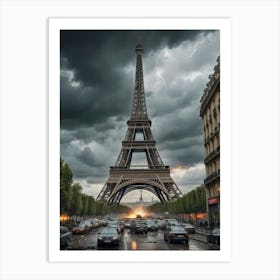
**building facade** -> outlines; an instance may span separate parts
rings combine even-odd
[[[205,157],[204,161],[206,170],[206,177],[204,181],[206,189],[206,199],[208,218],[208,222],[211,227],[218,227],[220,224],[220,57],[218,57],[216,66],[214,68],[214,73],[209,76],[209,82],[208,82],[203,95],[200,101],[201,105],[200,110],[200,117],[202,118],[202,122],[204,135],[204,139]]]

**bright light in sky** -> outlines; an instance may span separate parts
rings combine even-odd
[[[179,166],[176,166],[172,168],[171,169],[171,175],[175,177],[179,177],[180,178],[184,176],[188,168],[187,166],[177,165]]]

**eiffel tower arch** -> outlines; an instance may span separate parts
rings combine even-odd
[[[121,199],[129,192],[138,189],[144,189],[149,191],[159,198],[161,202],[168,201],[175,198],[181,197],[182,193],[170,175],[170,168],[164,164],[156,147],[156,142],[153,137],[151,129],[152,123],[148,116],[145,98],[142,61],[143,47],[139,44],[135,48],[136,54],[136,65],[135,86],[130,119],[127,122],[128,128],[124,139],[122,142],[122,147],[120,153],[114,166],[110,166],[110,172],[109,177],[99,194],[97,200],[103,201],[109,204],[116,203],[120,203]],[[133,153],[144,153],[147,160],[147,165],[136,166],[131,165]],[[143,140],[136,140],[136,134],[142,134]]]

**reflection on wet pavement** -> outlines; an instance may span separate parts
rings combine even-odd
[[[189,238],[189,244],[179,243],[174,243],[170,244],[164,240],[163,235],[163,231],[162,230],[139,234],[131,234],[129,229],[125,229],[121,236],[122,242],[118,248],[112,248],[110,247],[101,249],[114,250],[208,250],[210,249],[208,244]],[[97,250],[97,235],[100,230],[94,230],[88,234],[82,235],[72,235],[70,246],[66,249],[71,250]]]

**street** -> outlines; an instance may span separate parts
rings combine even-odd
[[[207,243],[204,236],[197,234],[189,234],[189,244],[179,243],[172,243],[170,244],[164,240],[163,234],[163,230],[153,231],[149,231],[146,235],[145,233],[139,234],[132,234],[129,229],[126,228],[121,234],[121,243],[119,247],[113,248],[115,247],[102,248],[102,250],[202,250],[217,249]],[[99,229],[94,229],[89,233],[83,235],[77,234],[71,236],[70,243],[66,250],[96,250],[101,248],[97,248],[97,240],[98,232],[100,232],[101,228],[97,228]]]

